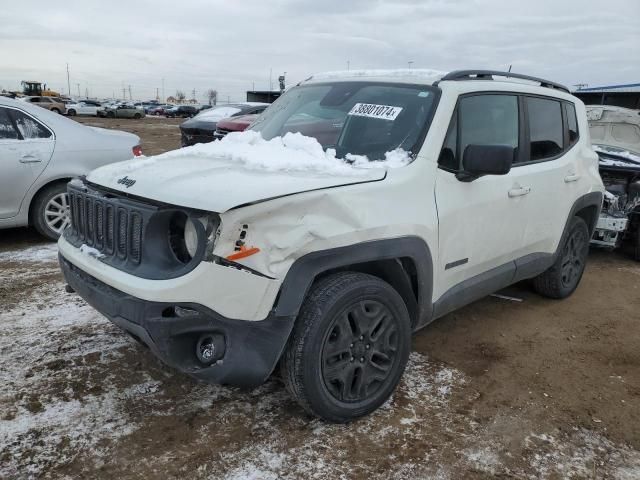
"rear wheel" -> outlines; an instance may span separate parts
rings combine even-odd
[[[57,108],[52,108],[51,111],[58,114],[61,114],[61,111]]]
[[[107,112],[106,117],[111,118],[115,118],[115,116],[116,116],[114,112]]]
[[[390,285],[376,277],[359,273],[348,272],[331,275],[321,280],[313,286],[303,305],[281,363],[282,375],[288,390],[301,406],[310,413],[331,422],[344,423],[372,412],[383,404],[395,389],[404,371],[409,356],[411,329],[408,311],[401,297]]]
[[[34,200],[32,212],[32,222],[37,231],[44,236],[52,240],[57,240],[61,233],[70,224],[70,217],[68,200],[66,183],[61,182],[49,186],[42,190]]]
[[[539,293],[550,298],[560,299],[565,298],[572,294],[578,286],[585,269],[589,246],[589,230],[585,221],[579,217],[574,217],[571,221],[567,234],[563,241],[562,247],[556,261],[549,269],[533,279],[534,289]]]
[[[137,113],[135,114],[134,115],[134,119],[139,119],[141,118],[141,114]]]
[[[70,116],[74,116],[76,115],[76,111],[72,109],[68,110],[67,114]]]

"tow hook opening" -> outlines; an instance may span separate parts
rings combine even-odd
[[[222,334],[214,333],[206,333],[201,335],[196,344],[196,356],[201,363],[208,366],[223,358],[226,348],[225,339]]]

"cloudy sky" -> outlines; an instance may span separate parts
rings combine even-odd
[[[605,84],[640,82],[640,0],[225,0],[188,0],[172,1],[131,0],[23,1],[4,2],[0,10],[0,88],[19,89],[23,79],[44,81],[53,89],[67,92],[66,63],[70,65],[71,91],[100,97],[121,96],[123,86],[139,99],[155,98],[157,88],[168,96],[180,88],[190,97],[193,89],[200,101],[208,88],[218,89],[221,100],[243,100],[247,89],[269,89],[271,70],[274,88],[279,75],[286,71],[288,85],[319,71],[370,68],[404,68],[408,66],[446,70],[465,68],[506,69],[513,64],[513,71],[540,76],[568,84],[586,83],[592,86]]]

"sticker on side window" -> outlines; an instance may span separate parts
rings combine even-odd
[[[361,103],[356,103],[350,111],[348,115],[367,117],[394,121],[403,109],[402,107]]]

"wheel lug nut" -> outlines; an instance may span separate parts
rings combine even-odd
[[[364,357],[360,357],[360,362],[363,363],[364,361]]]
[[[350,345],[350,348],[353,348],[354,344],[352,342]]]
[[[354,357],[351,357],[350,360],[350,362],[354,362]]]
[[[368,343],[366,346],[366,349],[370,349],[370,345]]]
[[[364,337],[362,334],[360,337],[360,340],[363,340],[364,338]]]

